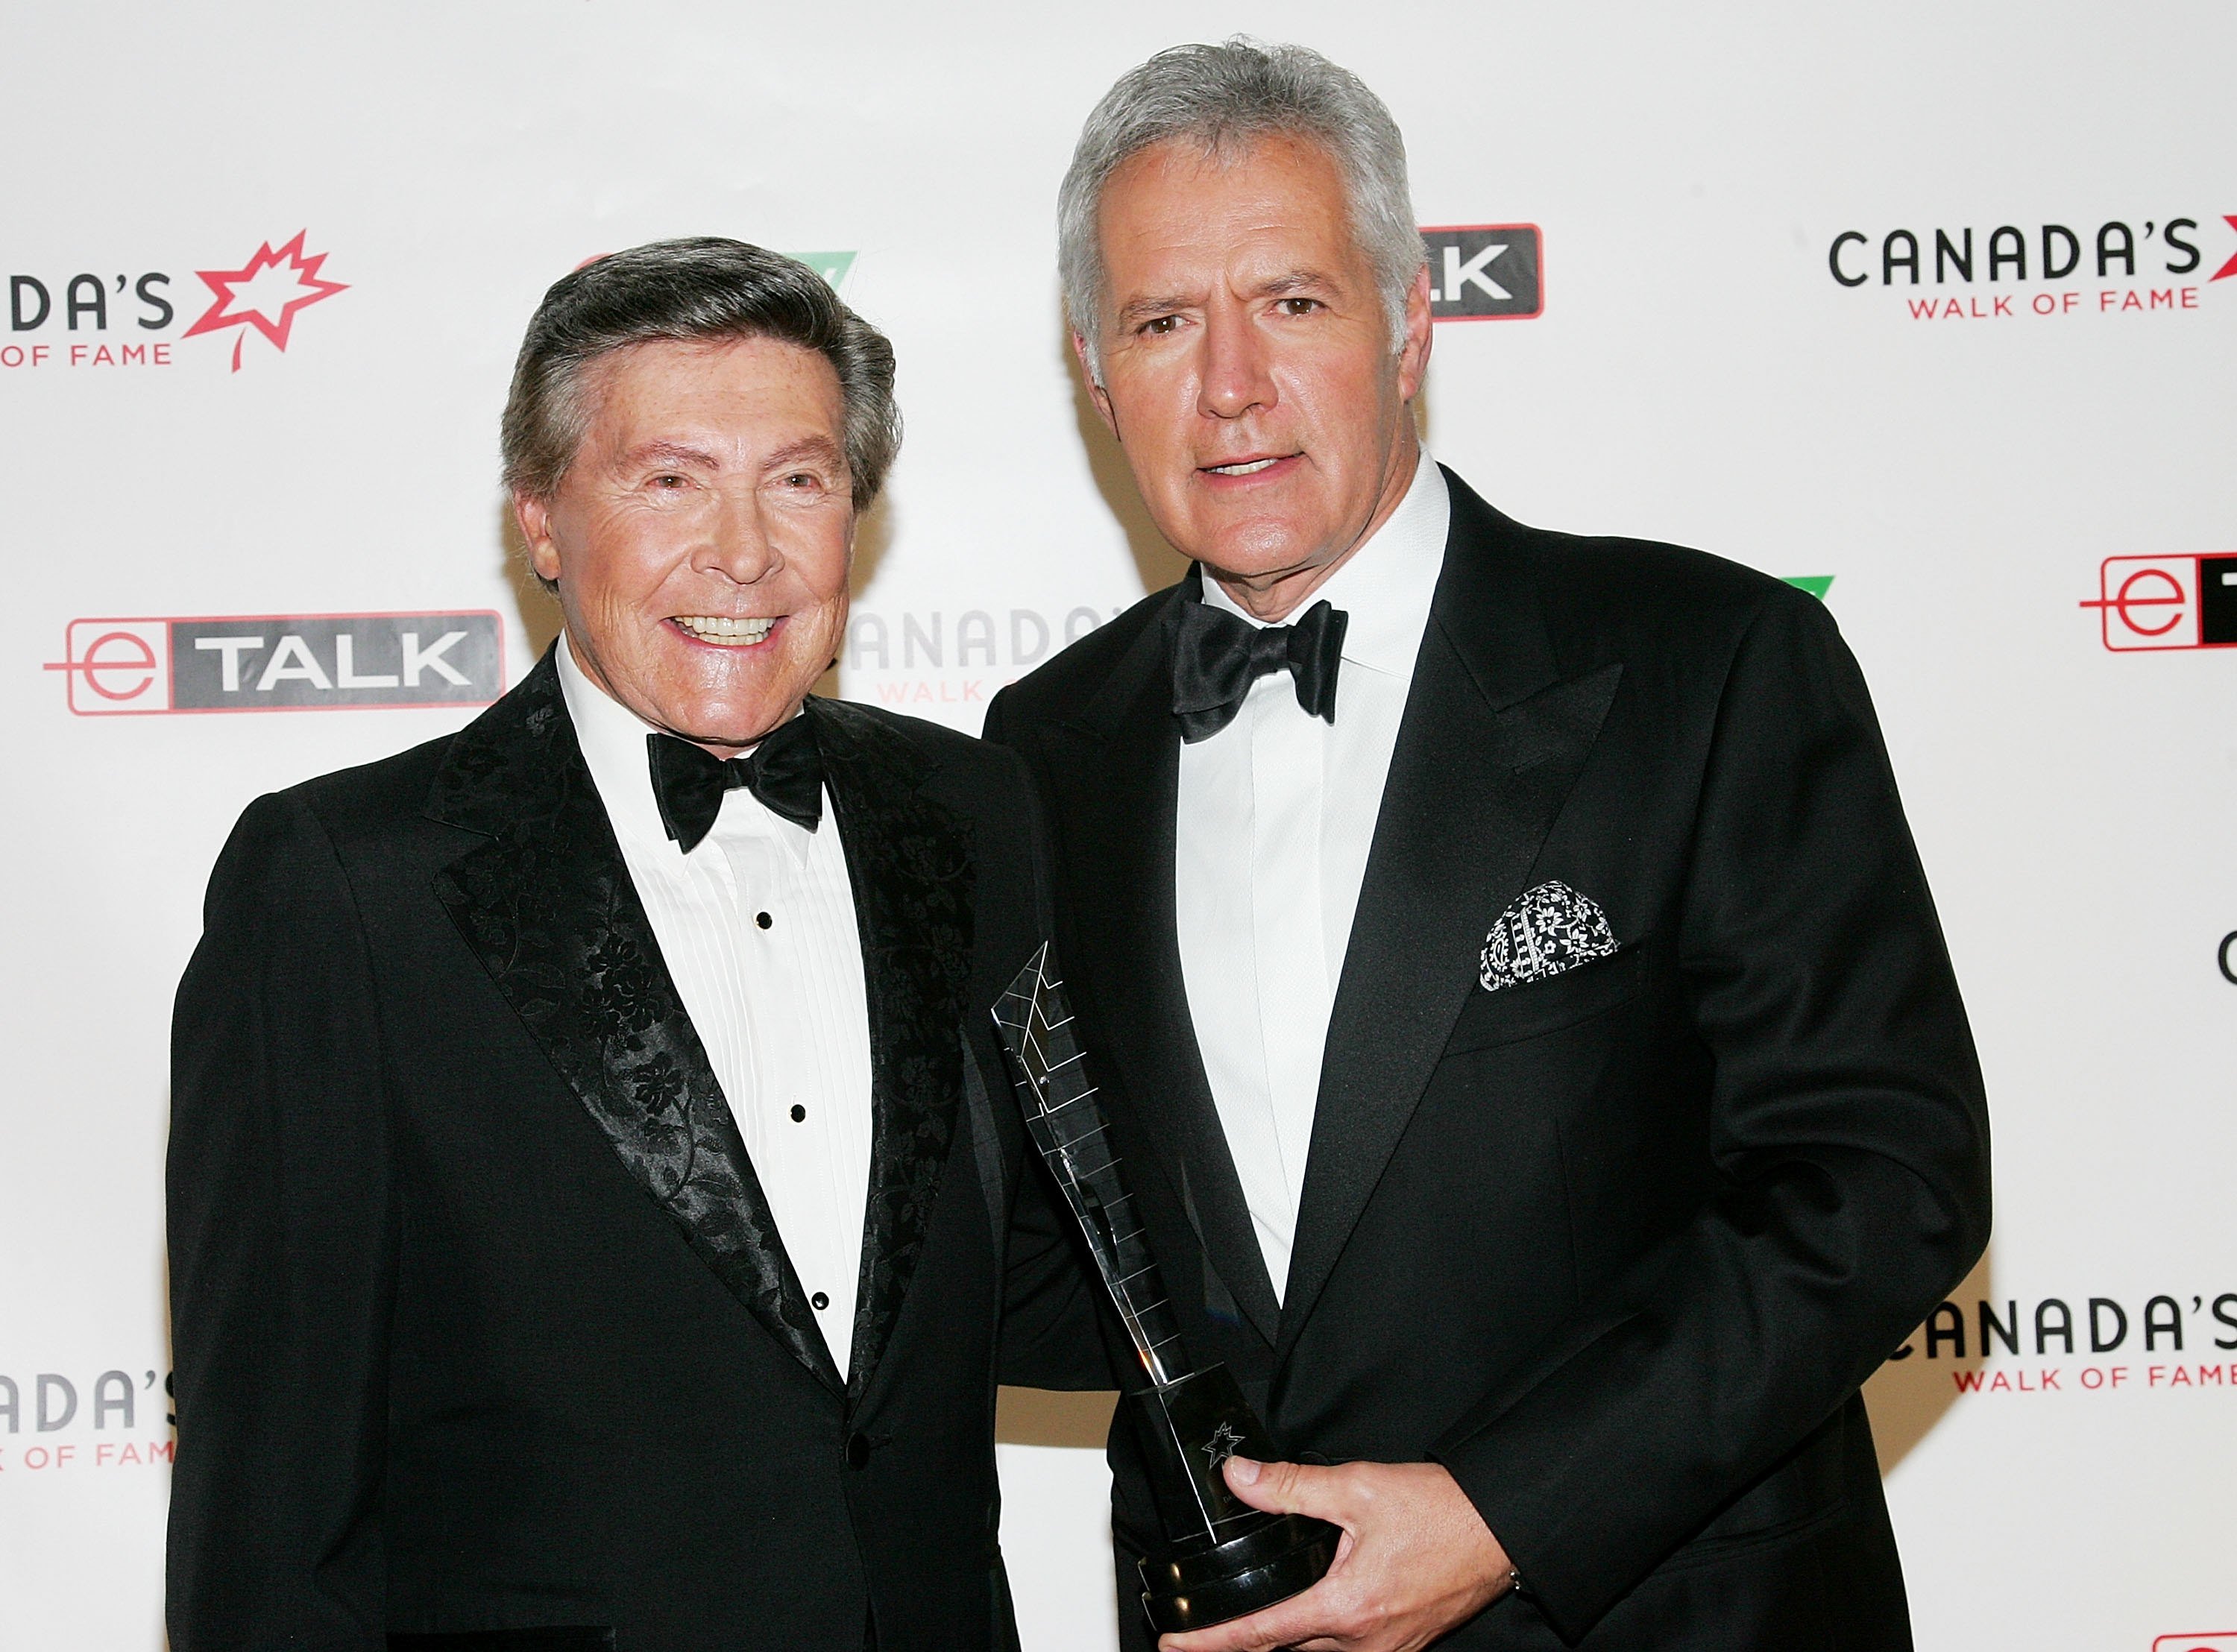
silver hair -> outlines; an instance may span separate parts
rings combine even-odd
[[[894,356],[887,338],[847,307],[821,275],[795,260],[726,237],[696,237],[656,242],[596,259],[551,286],[531,321],[518,356],[501,428],[504,481],[511,491],[549,500],[572,464],[593,411],[588,369],[615,351],[652,341],[767,338],[815,352],[828,359],[840,382],[843,408],[842,442],[855,508],[866,509],[876,497],[901,444],[901,420],[894,397]]]
[[[1067,317],[1086,346],[1091,375],[1100,379],[1099,345],[1109,296],[1097,220],[1101,196],[1112,175],[1132,156],[1154,145],[1183,138],[1199,144],[1208,155],[1224,156],[1271,135],[1301,137],[1323,146],[1346,180],[1352,231],[1375,272],[1396,352],[1403,346],[1407,293],[1426,260],[1410,200],[1403,140],[1388,109],[1358,76],[1303,45],[1262,43],[1242,34],[1218,44],[1188,44],[1165,49],[1120,77],[1086,120],[1058,198],[1059,261]]]

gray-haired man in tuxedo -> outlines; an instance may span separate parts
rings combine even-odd
[[[1783,583],[1694,550],[1541,531],[1508,519],[1421,450],[1412,411],[1431,357],[1429,288],[1396,124],[1358,79],[1310,50],[1240,41],[1168,50],[1123,76],[1089,117],[1060,196],[1063,278],[1078,359],[1152,518],[1196,569],[1000,696],[987,731],[1027,759],[1058,845],[1058,942],[1083,1032],[1193,1354],[1229,1365],[1292,1461],[1227,1467],[1249,1501],[1339,1522],[1349,1536],[1321,1584],[1250,1618],[1166,1640],[1173,1652],[1264,1649],[1901,1649],[1910,1643],[1903,1585],[1858,1385],[1981,1253],[1988,1234],[1987,1116],[1967,1023],[1863,681],[1822,605]],[[1112,1445],[1120,1550],[1156,1542],[1139,1445],[1121,1426]]]

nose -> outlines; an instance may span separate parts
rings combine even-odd
[[[1267,342],[1240,306],[1214,306],[1204,318],[1202,336],[1198,411],[1204,416],[1230,421],[1274,405],[1277,395],[1270,375]]]
[[[748,487],[721,490],[716,508],[707,516],[705,534],[691,559],[695,570],[717,573],[741,585],[752,585],[783,567],[783,557],[769,530],[758,490]]]

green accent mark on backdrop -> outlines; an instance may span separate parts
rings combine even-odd
[[[793,252],[789,256],[815,270],[835,291],[841,289],[858,254],[853,251]]]

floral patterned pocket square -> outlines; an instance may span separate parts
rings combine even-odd
[[[1548,881],[1525,892],[1502,913],[1491,930],[1480,957],[1480,981],[1484,991],[1494,991],[1550,977],[1616,952],[1619,947],[1603,911],[1593,901],[1561,881]]]

